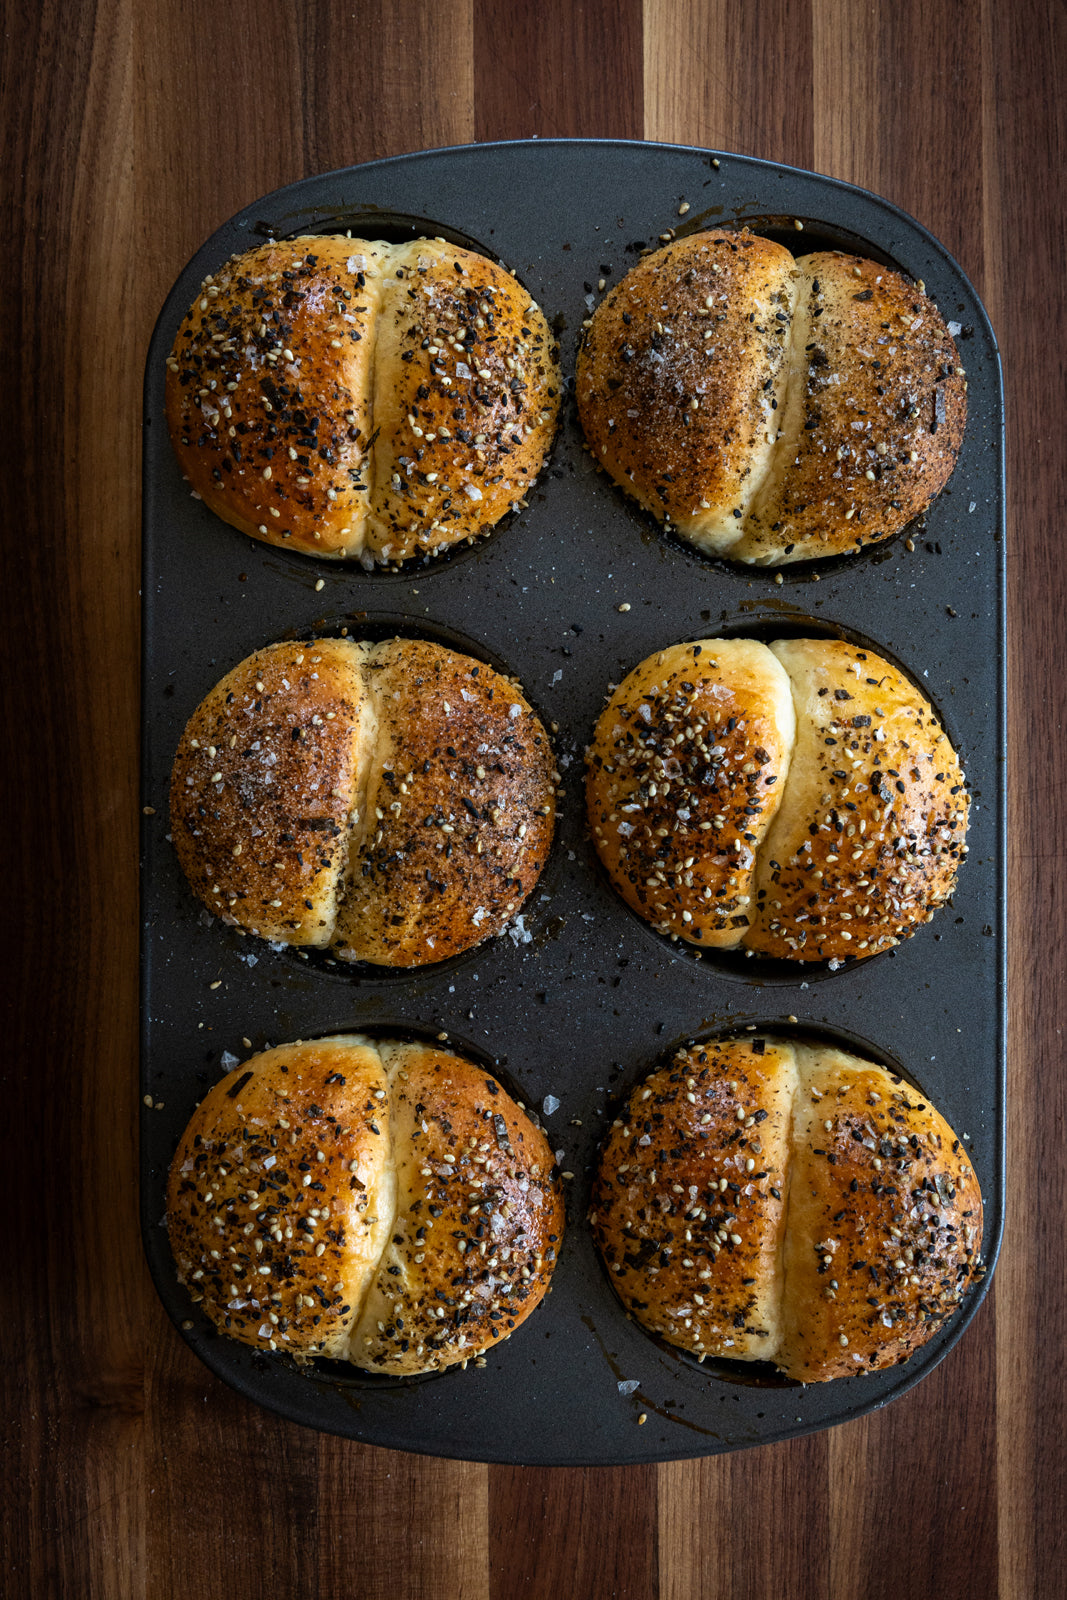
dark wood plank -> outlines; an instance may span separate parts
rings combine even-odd
[[[1063,394],[1067,314],[1053,263],[1064,260],[1067,238],[1059,172],[1067,136],[1062,70],[1067,56],[1067,18],[1062,7],[1026,0],[1015,7],[986,7],[985,86],[987,304],[1003,348],[1008,426],[1010,575],[1009,734],[1011,740],[1009,857],[1011,974],[1009,1138],[1011,1193],[1002,1257],[996,1280],[999,1505],[1002,1595],[1049,1600],[1061,1593],[1067,1558],[1067,1407],[1062,1312],[1067,1296],[1067,1164],[1063,1136],[1067,1118],[1067,939],[1067,822],[1061,802],[1067,770],[1067,689],[1062,668],[1067,588],[1062,552],[1064,507],[1067,502],[1067,453],[1051,396]]]
[[[829,1532],[831,1600],[862,1594],[865,1600],[893,1600],[902,1595],[936,1595],[944,1600],[968,1600],[977,1592],[997,1593],[998,1550],[995,1421],[990,1399],[995,1387],[994,1317],[984,1306],[966,1336],[966,1346],[958,1346],[920,1386],[884,1410],[829,1433],[831,1514]]]
[[[489,1491],[491,1600],[505,1600],[513,1594],[536,1596],[612,1597],[616,1600],[656,1600],[661,1593],[658,1574],[656,1468],[648,1467],[608,1469],[516,1469],[492,1468]]]
[[[360,0],[359,4],[331,2],[285,8],[296,17],[300,79],[299,101],[304,131],[305,171],[316,172],[413,150],[467,143],[474,139],[474,64],[472,0],[435,0],[434,4],[396,4],[386,0]]]
[[[815,67],[814,98],[817,123],[813,162],[817,170],[876,191],[919,218],[954,253],[981,291],[983,167],[982,94],[982,14],[972,0],[949,0],[934,7],[912,0],[892,5],[843,7],[834,0],[814,0]]]
[[[265,1571],[284,1576],[284,1587],[296,1593],[316,1591],[318,1542],[315,1532],[319,1516],[317,1437],[248,1402],[216,1380],[176,1336],[159,1305],[149,1309],[147,1330],[152,1357],[148,1375],[146,1469],[150,1498],[138,1511],[146,1533],[145,1594],[259,1600]]]
[[[136,391],[141,354],[121,323],[131,284],[133,208],[127,18],[118,0],[72,10],[50,3],[7,6],[3,76],[5,213],[18,220],[7,255],[0,342],[5,353],[5,382],[0,388],[9,560],[0,599],[7,650],[2,694],[6,822],[3,1021],[6,1153],[2,1168],[3,1213],[10,1228],[3,1360],[5,1481],[19,1492],[4,1498],[3,1574],[16,1592],[58,1596],[69,1588],[130,1598],[144,1590],[143,1524],[129,1515],[142,1477],[143,1270],[133,1208],[136,1107],[129,1071],[136,1055],[137,558],[130,538],[137,517]]]
[[[427,1458],[357,1445],[324,1436],[319,1445],[318,1495],[330,1536],[319,1542],[316,1595],[353,1596],[353,1600],[440,1600],[490,1600],[489,1549],[489,1468],[482,1465]]]
[[[475,138],[480,141],[536,137],[640,138],[642,127],[642,0],[521,0],[502,5],[499,0],[474,0]]]

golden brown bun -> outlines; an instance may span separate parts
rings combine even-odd
[[[743,1045],[714,1042],[694,1048],[638,1085],[604,1141],[593,1189],[590,1218],[596,1242],[618,1294],[644,1328],[697,1355],[725,1354],[744,1360],[771,1359],[780,1339],[779,1269],[790,1120],[796,1073],[791,1046],[754,1037]]]
[[[891,535],[920,513],[942,489],[956,461],[966,419],[966,385],[952,338],[932,301],[898,274],[862,258],[829,251],[796,260],[779,244],[742,232],[712,231],[672,243],[639,262],[596,310],[578,359],[575,390],[583,429],[597,462],[647,509],[705,551],[750,563],[779,564],[848,552]]]
[[[499,934],[532,890],[544,865],[554,826],[553,756],[545,730],[516,687],[484,664],[422,640],[394,640],[374,645],[336,639],[273,644],[242,662],[208,695],[190,718],[177,753],[171,787],[172,830],[181,867],[208,909],[254,934],[295,945],[333,946],[342,959],[411,967],[439,961]]]
[[[928,703],[913,684],[882,658],[839,640],[781,641],[769,647],[752,640],[708,640],[669,648],[641,663],[614,692],[599,720],[587,757],[587,807],[596,849],[617,892],[658,931],[704,948],[746,948],[784,960],[833,961],[876,954],[914,932],[948,898],[964,855],[968,805],[958,758]]]
[[[983,1209],[977,1180],[949,1126],[928,1101],[880,1067],[834,1049],[756,1035],[690,1047],[636,1088],[605,1139],[594,1185],[591,1216],[594,1236],[620,1298],[642,1326],[696,1355],[772,1361],[791,1378],[809,1382],[882,1369],[908,1358],[954,1313],[979,1270]]]
[[[957,1310],[977,1268],[982,1239],[983,1207],[977,1179],[952,1129],[925,1097],[883,1069],[837,1050],[797,1046],[800,1087],[794,1107],[793,1147],[784,1266],[783,1340],[775,1360],[788,1376],[807,1382],[884,1368],[906,1360]]]
[[[832,960],[875,954],[914,932],[950,895],[965,848],[969,804],[958,759],[927,701],[913,684],[885,660],[842,640],[793,640],[771,646],[791,679],[796,713],[796,743],[782,801],[760,854],[753,922],[744,942],[752,949],[787,959]]]
[[[676,645],[645,660],[614,692],[599,720],[588,756],[587,804],[596,847],[611,880],[628,905],[657,929],[705,947],[736,947],[744,935],[752,902],[755,855],[781,800],[793,740],[794,714],[788,679],[769,650],[757,641],[738,639]]]
[[[344,1357],[352,1324],[387,1240],[395,1185],[388,1124],[387,1081],[378,1052],[368,1041],[351,1036],[280,1047],[255,1057],[213,1086],[194,1114],[174,1156],[169,1175],[167,1223],[179,1277],[220,1330],[256,1347]]]
[[[643,259],[611,292],[594,314],[576,363],[576,393],[582,426],[597,462],[647,509],[711,553],[730,553],[740,534],[746,509],[769,463],[796,292],[796,266],[788,250],[751,234],[708,232],[682,240]]]
[[[420,640],[396,640],[364,648],[362,673],[376,711],[377,734],[367,780],[364,829],[352,835],[352,853],[334,939],[339,955],[386,965],[415,965],[436,961],[499,933],[532,891],[547,857],[554,827],[553,756],[543,726],[514,685],[479,662]]]
[[[951,476],[963,437],[967,411],[966,384],[953,341],[934,303],[904,278],[873,261],[837,253],[821,253],[797,261],[803,287],[797,310],[792,349],[793,377],[773,463],[748,514],[745,536],[730,554],[744,561],[775,565],[848,552],[891,536],[927,508]]]
[[[543,1135],[487,1072],[443,1049],[350,1036],[279,1047],[254,1058],[215,1085],[195,1112],[172,1161],[168,1190],[168,1229],[181,1280],[220,1330],[258,1348],[347,1359],[372,1370],[411,1374],[436,1370],[478,1354],[509,1335],[534,1309],[548,1289],[563,1230],[563,1208],[553,1158]]]
[[[398,245],[332,236],[312,236],[265,244],[232,259],[207,280],[179,330],[167,367],[166,418],[178,460],[193,489],[217,515],[254,538],[321,556],[393,563],[439,551],[487,530],[522,500],[542,464],[555,428],[560,391],[552,337],[540,310],[512,276],[480,255],[428,238]]]
[[[555,1159],[544,1135],[493,1079],[467,1061],[437,1047],[383,1044],[380,1051],[390,1082],[390,1112],[397,1180],[397,1211],[374,1282],[352,1336],[352,1357],[359,1365],[383,1372],[410,1373],[443,1367],[489,1348],[520,1325],[546,1294],[565,1225]]]
[[[176,755],[171,787],[172,833],[180,864],[196,893],[214,913],[263,937],[295,944],[325,946],[331,939],[348,842],[349,819],[359,800],[361,759],[368,726],[368,694],[350,640],[323,640],[270,646],[241,662],[207,695],[188,722]]]

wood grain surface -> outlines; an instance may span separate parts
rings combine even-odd
[[[1061,1597],[1067,1590],[1065,1549],[1065,928],[1067,912],[1065,637],[1063,400],[1067,10],[1055,0],[643,0],[267,0],[239,9],[192,0],[5,0],[1,84],[7,248],[0,315],[5,501],[3,729],[9,908],[4,924],[5,1211],[14,1245],[5,1274],[2,1595],[227,1600],[310,1594],[375,1600],[498,1600],[510,1595],[632,1600],[902,1600]],[[170,1329],[142,1261],[136,1218],[137,895],[140,383],[148,335],[170,282],[204,236],[258,194],[312,172],[420,147],[535,135],[638,137],[707,145],[816,169],[882,192],[941,236],[983,295],[1003,347],[1008,405],[1011,660],[1011,986],[1009,1219],[995,1287],[963,1340],[926,1382],[883,1412],[819,1435],[727,1457],[621,1470],[518,1470],[404,1456],[314,1434],[250,1405],[212,1378]]]

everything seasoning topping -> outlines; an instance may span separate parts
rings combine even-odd
[[[773,836],[773,862],[764,864],[756,898],[759,925],[751,942],[756,949],[781,948],[800,959],[841,960],[890,948],[930,918],[951,892],[958,867],[966,855],[968,803],[958,759],[927,703],[890,664],[842,642],[827,642],[803,681],[812,683],[840,673],[851,677],[873,705],[869,715],[846,715],[822,689],[808,696],[811,723],[799,736],[815,765],[814,811]]]
[[[246,1342],[296,1355],[342,1355],[377,1370],[424,1371],[461,1361],[509,1335],[546,1292],[564,1227],[558,1176],[544,1137],[499,1088],[488,1102],[483,1074],[468,1063],[430,1047],[327,1041],[268,1053],[241,1074],[236,1098],[220,1084],[197,1113],[171,1167],[167,1222],[181,1279],[217,1326]],[[388,1173],[396,1160],[396,1192]]]
[[[168,1202],[168,1226],[180,1276],[193,1298],[222,1330],[267,1349],[315,1353],[345,1329],[352,1308],[338,1279],[347,1276],[347,1256],[373,1227],[358,1169],[369,1168],[367,1118],[354,1119],[346,1102],[343,1123],[328,1085],[340,1086],[338,1074],[322,1075],[330,1057],[305,1050],[304,1059],[287,1075],[285,1091],[266,1086],[253,1068],[237,1073],[228,1088],[224,1079],[204,1106],[209,1113],[191,1139],[188,1132],[172,1166]],[[320,1106],[308,1091],[314,1087]]]
[[[784,562],[840,553],[890,536],[924,509],[945,484],[955,464],[966,419],[966,379],[950,334],[936,307],[907,280],[877,263],[831,251],[797,259],[770,239],[711,230],[652,251],[609,293],[588,322],[577,365],[576,391],[582,425],[594,456],[620,486],[662,522],[708,552],[751,562]]]
[[[328,237],[266,244],[229,262],[209,280],[181,328],[167,366],[167,409],[172,438],[193,489],[214,510],[252,536],[324,556],[360,558],[368,566],[438,553],[460,539],[472,539],[521,503],[540,467],[554,428],[560,393],[554,346],[544,318],[515,280],[490,261],[428,239],[397,246]],[[375,405],[375,391],[384,385],[391,403]]]
[[[171,790],[173,837],[184,872],[211,911],[263,937],[296,945],[333,946],[340,958],[406,966],[434,962],[500,933],[528,897],[542,869],[552,837],[558,776],[548,736],[516,685],[478,662],[417,639],[365,645],[342,639],[275,645],[242,663],[203,701],[188,724],[175,762]]]
[[[355,1357],[383,1370],[406,1370],[413,1357],[424,1369],[444,1365],[506,1337],[541,1297],[555,1263],[564,1223],[558,1176],[545,1138],[499,1088],[490,1101],[469,1090],[482,1079],[456,1079],[455,1059],[427,1053],[413,1064],[393,1091],[393,1126],[399,1136],[410,1130],[410,1155],[391,1235],[373,1290],[356,1333]]]
[[[753,1066],[747,1041],[747,1063],[733,1047],[716,1043],[681,1050],[671,1064],[639,1084],[605,1140],[594,1188],[590,1218],[595,1237],[618,1292],[649,1330],[703,1358],[711,1353],[770,1355],[777,1311],[762,1286],[778,1247],[788,1104],[784,1115],[771,1078],[779,1060],[772,1041],[763,1041],[764,1057]]]
[[[772,719],[770,682],[742,690],[724,652],[742,643],[755,653],[765,648],[750,641],[705,641],[699,646],[678,646],[644,662],[616,692],[603,715],[587,757],[589,818],[598,851],[622,897],[660,932],[699,945],[738,946],[790,959],[840,962],[889,948],[930,918],[951,892],[966,846],[968,803],[958,759],[922,695],[888,663],[842,641],[787,641],[772,647],[790,676],[798,710],[795,747]],[[678,662],[699,653],[702,677],[696,688]]]
[[[902,1361],[956,1311],[968,1287],[981,1275],[982,1203],[973,1172],[941,1117],[912,1091],[881,1069],[835,1051],[765,1038],[760,1058],[745,1039],[687,1047],[636,1087],[604,1140],[594,1185],[589,1222],[619,1296],[644,1328],[695,1354],[774,1360],[788,1375],[808,1382],[877,1369]]]
[[[590,816],[598,849],[628,902],[661,932],[699,942],[716,932],[747,927],[756,850],[776,807],[780,765],[766,749],[780,746],[776,726],[752,692],[707,682],[717,663],[705,655],[699,686],[677,665],[678,647],[659,681],[646,682],[644,673],[623,685],[602,717],[588,760]],[[685,647],[695,653],[714,646]]]

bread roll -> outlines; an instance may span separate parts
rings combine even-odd
[[[950,1318],[979,1274],[983,1216],[978,1181],[948,1124],[923,1096],[879,1066],[831,1048],[749,1034],[741,1039],[690,1046],[637,1087],[604,1141],[594,1186],[590,1219],[598,1247],[621,1299],[641,1326],[697,1356],[771,1361],[790,1378],[809,1383],[882,1369],[907,1359]]]
[[[784,247],[746,232],[720,230],[676,241],[640,261],[597,307],[577,361],[576,388],[580,419],[594,457],[640,504],[707,553],[755,564],[775,565],[848,552],[890,536],[925,509],[946,483],[959,452],[966,416],[966,385],[951,336],[932,301],[902,276],[872,261],[828,251],[795,260]]]
[[[469,1359],[511,1334],[547,1292],[563,1231],[563,1208],[553,1156],[542,1133],[486,1071],[438,1046],[374,1041],[356,1034],[284,1046],[254,1057],[214,1086],[194,1114],[174,1156],[169,1175],[167,1225],[180,1280],[221,1332],[261,1349],[345,1359],[373,1372],[426,1373]]]
[[[959,760],[927,701],[910,680],[879,656],[841,640],[789,640],[770,646],[790,677],[796,714],[796,742],[781,802],[758,858],[755,909],[744,943],[753,950],[797,959],[838,961],[850,955],[867,956],[893,946],[925,922],[950,895],[964,854],[969,804]]]
[[[968,804],[958,758],[926,699],[898,670],[870,651],[833,639],[782,641],[769,647],[753,640],[708,640],[669,648],[643,662],[616,688],[600,718],[587,757],[587,808],[595,846],[612,883],[628,905],[660,932],[703,948],[746,949],[787,960],[831,962],[878,953],[914,932],[949,897],[964,854]]]
[[[780,803],[794,738],[794,714],[788,678],[771,652],[758,641],[739,639],[675,645],[646,660],[616,689],[600,719],[588,758],[587,808],[597,850],[613,884],[629,906],[658,929],[706,948],[736,947],[751,914],[756,853]]]
[[[541,467],[554,431],[560,395],[553,340],[542,313],[518,282],[487,258],[439,240],[422,239],[398,245],[333,236],[313,236],[267,243],[232,259],[207,280],[179,330],[167,367],[166,416],[178,461],[194,490],[217,515],[256,539],[328,558],[393,564],[434,553],[488,530],[522,500]]]
[[[397,639],[375,644],[329,639],[274,644],[243,661],[207,696],[189,720],[177,752],[171,784],[171,828],[181,867],[204,905],[225,920],[272,941],[332,949],[342,959],[388,966],[416,966],[442,960],[499,933],[532,891],[548,854],[554,826],[553,754],[544,729],[516,686],[484,664],[426,641]]]

